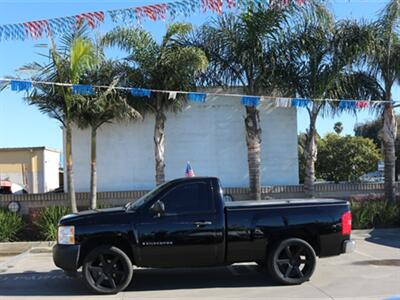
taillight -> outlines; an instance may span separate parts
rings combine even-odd
[[[342,228],[342,235],[349,235],[351,234],[352,226],[352,216],[350,211],[348,211],[343,214],[341,218]]]

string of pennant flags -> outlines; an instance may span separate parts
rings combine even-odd
[[[372,108],[378,109],[387,103],[400,103],[400,101],[386,100],[365,100],[343,99],[311,99],[295,97],[292,98],[288,97],[261,96],[236,94],[210,93],[187,91],[176,91],[152,89],[133,87],[114,87],[113,90],[120,90],[129,92],[134,97],[150,98],[153,93],[163,93],[168,94],[168,100],[175,100],[179,94],[186,95],[188,101],[192,102],[203,103],[207,102],[207,97],[212,96],[234,97],[239,98],[242,105],[247,106],[257,106],[262,103],[273,103],[276,107],[285,108],[295,107],[300,108],[307,108],[311,106],[313,102],[317,101],[332,102],[337,102],[337,108],[344,111],[349,110],[353,111],[361,109]],[[75,84],[52,82],[10,79],[0,79],[0,86],[10,85],[12,91],[21,92],[28,92],[37,85],[45,85],[70,87],[73,94],[88,95],[96,95],[96,89],[109,89],[109,86],[95,85]]]
[[[127,24],[140,23],[145,20],[157,21],[158,20],[171,20],[179,16],[183,16],[187,17],[197,12],[206,12],[208,11],[220,14],[226,10],[237,9],[246,9],[251,6],[258,5],[278,7],[283,7],[292,3],[303,4],[305,0],[177,0],[169,2],[139,6],[123,9],[89,12],[83,13],[73,16],[62,17],[39,20],[13,24],[0,25],[0,41],[17,40],[39,39],[47,35],[58,36],[72,31],[86,23],[90,29],[94,29],[104,22],[108,16],[113,23]]]

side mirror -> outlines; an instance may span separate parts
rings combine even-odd
[[[165,206],[163,202],[159,200],[158,200],[150,207],[150,211],[156,216],[159,217],[164,214],[165,210]]]

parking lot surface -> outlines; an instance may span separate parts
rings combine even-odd
[[[173,299],[329,299],[381,299],[400,300],[400,229],[391,229],[387,230],[374,230],[370,232],[358,232],[353,235],[358,247],[354,253],[335,257],[319,259],[316,270],[310,282],[297,286],[278,286],[271,280],[263,269],[254,264],[239,264],[227,267],[191,269],[135,269],[133,280],[127,290],[116,295],[106,296],[98,296],[90,294],[81,279],[71,279],[65,276],[62,271],[55,267],[50,253],[30,253],[13,260],[6,270],[0,273],[0,299],[162,299],[166,298]]]

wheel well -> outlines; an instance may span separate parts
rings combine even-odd
[[[81,245],[78,266],[82,266],[84,260],[87,254],[88,254],[94,249],[100,246],[109,245],[114,246],[122,250],[130,259],[133,265],[134,263],[134,259],[132,249],[130,245],[129,241],[122,237],[116,236],[110,236],[112,237],[93,238],[86,241]]]
[[[274,236],[270,238],[267,248],[267,254],[268,256],[268,252],[272,247],[272,246],[284,240],[291,238],[298,238],[303,240],[310,244],[314,250],[316,254],[316,256],[319,256],[320,250],[319,240],[318,236],[311,233],[304,232],[304,233],[291,234],[289,233],[277,236]]]

